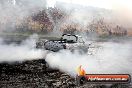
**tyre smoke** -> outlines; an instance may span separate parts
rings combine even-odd
[[[1,38],[0,41],[0,62],[12,62],[17,61],[19,62],[27,60],[39,59],[44,57],[45,54],[46,56],[46,52],[42,50],[38,49],[36,49],[36,47],[37,35],[33,35],[31,36],[25,40],[21,42],[23,43],[19,44],[14,43],[8,44],[7,44],[3,41],[5,40]]]
[[[130,53],[132,48],[131,43],[121,43],[110,42],[106,42],[102,43],[96,43],[102,47],[100,49],[96,49],[95,47],[94,53],[95,51],[96,53],[92,55],[84,54],[83,55],[76,51],[77,52],[72,52],[68,50],[63,50],[57,53],[49,53],[46,58],[46,60],[51,67],[54,68],[60,69],[61,71],[66,72],[71,75],[74,76],[76,76],[77,72],[77,69],[81,64],[84,69],[85,69],[87,74],[93,74],[91,73],[98,74],[110,74],[108,73],[117,74],[121,74],[125,73],[128,74],[132,74],[132,72],[131,65],[132,67],[131,53]]]

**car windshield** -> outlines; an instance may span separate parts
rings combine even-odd
[[[63,35],[62,39],[67,41],[76,42],[77,42],[77,37],[74,35]]]

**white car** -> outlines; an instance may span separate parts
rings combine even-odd
[[[37,42],[36,45],[37,48],[41,48],[52,51],[56,52],[63,49],[67,49],[72,51],[77,50],[82,53],[89,53],[88,50],[94,48],[90,46],[94,46],[90,44],[92,43],[85,43],[82,37],[77,35],[65,34],[63,34],[61,38],[58,40],[45,40],[41,41],[43,40]]]

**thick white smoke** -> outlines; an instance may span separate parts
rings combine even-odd
[[[75,76],[75,74],[77,74],[76,70],[78,66],[82,65],[82,66],[86,71],[88,73],[116,73],[122,74],[123,73],[128,73],[132,74],[132,72],[131,65],[132,67],[131,52],[132,47],[131,43],[121,43],[107,42],[100,44],[99,45],[103,48],[100,48],[96,54],[92,55],[83,54],[83,55],[78,52],[71,52],[68,50],[64,50],[55,53],[51,52],[47,54],[46,51],[39,50],[34,47],[35,45],[35,41],[30,38],[25,41],[23,41],[20,45],[12,44],[5,44],[1,38],[0,45],[0,62],[6,61],[10,62],[15,61],[19,61],[36,59],[46,57],[45,59],[49,65],[53,68],[57,68],[61,70],[62,71],[66,72],[73,76]],[[109,22],[114,22],[118,24],[124,25],[128,27],[131,22],[131,12],[132,12],[129,8],[125,8],[121,6],[117,5],[118,3],[115,5],[120,8],[110,10],[90,7],[89,8],[85,7],[81,7],[77,5],[73,7],[73,4],[69,5],[70,6],[65,5],[69,8],[65,10],[69,13],[68,19],[64,20],[66,22],[73,22],[81,24],[82,27],[92,21],[92,18],[101,18],[99,17],[103,18],[108,19]],[[9,29],[10,27],[15,26],[16,21],[20,22],[21,24],[21,20],[22,20],[33,13],[35,13],[40,10],[46,7],[45,0],[14,0],[17,1],[13,3],[13,4],[9,2],[11,0],[1,0],[0,3],[0,24],[4,25],[0,28],[1,29]],[[63,4],[62,7],[66,7]],[[74,8],[78,7],[77,8],[77,9]]]
[[[73,76],[78,73],[77,72],[76,70],[81,64],[88,74],[95,73],[101,73],[106,74],[104,73],[120,74],[124,73],[131,74],[132,76],[132,70],[131,68],[132,64],[131,55],[132,43],[127,40],[123,43],[119,42],[102,42],[102,44],[99,44],[102,48],[99,49],[97,53],[93,55],[89,55],[85,54],[86,55],[82,55],[78,52],[71,52],[68,50],[63,50],[57,53],[51,53],[47,54],[46,59],[46,60],[51,67],[53,68],[57,68],[72,75]],[[85,5],[85,6],[78,4],[80,5],[74,4],[78,1],[72,0],[72,4],[71,2],[67,4],[63,3],[60,5],[60,9],[62,7],[66,9],[67,13],[69,13],[69,18],[64,21],[64,23],[70,24],[75,23],[79,23],[79,26],[82,26],[89,25],[95,17],[95,20],[102,18],[107,22],[108,22],[110,26],[111,24],[114,26],[119,25],[126,28],[129,31],[127,32],[131,32],[131,22],[132,14],[131,16],[132,11],[132,7],[129,5],[128,4],[132,1],[128,0],[125,1],[121,0],[108,0],[108,3],[106,0],[98,0],[99,4],[94,2],[98,1],[96,0],[93,1],[94,8],[90,6],[90,7]],[[98,6],[100,3],[100,6],[107,6],[110,4],[111,4],[111,8],[110,9],[104,8],[106,7],[100,8]],[[78,0],[81,3],[84,1]],[[66,2],[68,0],[62,0]],[[103,3],[103,1],[107,2],[105,3]],[[85,0],[84,2],[87,1],[89,0]],[[59,1],[61,0],[56,0]],[[89,3],[84,3],[87,4]],[[98,46],[98,41],[97,44]]]
[[[17,61],[19,62],[27,60],[40,59],[44,57],[45,57],[46,53],[47,52],[39,49],[36,49],[35,45],[36,47],[36,44],[37,36],[35,35],[31,35],[33,36],[29,36],[31,37],[21,42],[23,43],[20,44],[16,44],[14,43],[10,44],[6,44],[1,37],[0,41],[1,39],[0,44],[0,62],[12,62]]]
[[[132,72],[131,65],[132,67],[131,52],[130,54],[132,47],[130,43],[121,43],[105,42],[107,43],[98,44],[102,47],[93,55],[83,54],[83,55],[78,52],[71,52],[68,50],[63,50],[57,53],[50,53],[47,55],[46,60],[51,67],[60,69],[60,70],[68,73],[73,76],[75,76],[77,73],[77,68],[81,65],[87,71],[85,72],[89,74],[94,73],[94,74],[98,73],[107,74],[107,73],[120,74],[126,73],[128,74],[132,74]],[[95,49],[96,51],[96,48]]]
[[[46,0],[0,0],[0,30],[7,30],[5,31],[9,32],[15,29],[17,24],[18,25],[20,24],[24,21],[26,21],[26,18],[46,8]],[[20,61],[36,59],[43,58],[45,54],[45,52],[41,50],[37,50],[35,47],[36,41],[37,40],[32,38],[34,38],[34,35],[32,36],[26,40],[22,41],[22,43],[18,45],[18,44],[13,43],[11,44],[7,44],[5,43],[3,38],[0,38],[0,62],[7,61],[7,62]]]
[[[9,32],[10,31],[16,28],[15,27],[15,26],[22,23],[23,21],[27,21],[25,19],[30,16],[34,14],[35,13],[40,12],[38,11],[42,10],[46,8],[46,0],[0,0],[0,23],[1,27],[0,25],[0,30],[5,30]]]
[[[131,31],[132,25],[131,27],[132,19],[132,7],[130,3],[132,2],[131,0],[83,0],[85,1],[79,0],[62,0],[62,2],[60,6],[62,6],[59,8],[65,8],[68,14],[69,14],[69,18],[64,21],[63,23],[79,23],[79,26],[82,26],[83,30],[87,27],[84,27],[88,25],[94,20],[94,21],[100,19],[102,19],[103,18],[105,22],[109,24],[109,25],[113,25],[114,26],[118,25],[122,27],[127,28],[125,29],[129,31],[127,32],[131,32],[132,30]],[[56,0],[57,2],[58,5],[60,1],[61,3],[61,0]]]

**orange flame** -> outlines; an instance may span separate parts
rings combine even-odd
[[[81,64],[78,68],[78,75],[80,76],[84,76],[86,73],[84,69],[83,70],[82,66]]]

